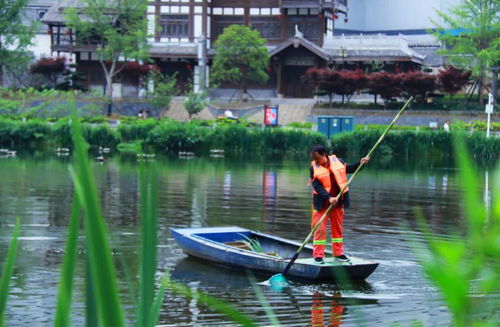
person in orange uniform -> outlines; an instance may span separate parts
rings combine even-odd
[[[311,150],[311,156],[313,160],[310,167],[310,178],[313,190],[312,227],[316,225],[326,211],[330,204],[334,206],[329,214],[315,232],[313,238],[313,257],[317,263],[324,263],[326,239],[327,233],[327,222],[330,220],[332,240],[332,246],[334,257],[340,261],[349,261],[348,257],[344,255],[343,242],[343,226],[344,208],[349,207],[349,195],[347,187],[344,193],[337,202],[336,197],[347,183],[347,174],[354,173],[361,163],[367,164],[371,158],[367,157],[362,158],[359,162],[352,164],[348,164],[343,160],[333,155],[328,156],[325,147],[321,145],[314,145]]]

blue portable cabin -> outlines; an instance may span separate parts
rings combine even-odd
[[[325,135],[329,138],[336,134],[343,132],[348,132],[354,130],[354,117],[350,116],[318,116],[318,132],[319,132]]]

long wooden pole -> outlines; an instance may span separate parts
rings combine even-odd
[[[309,241],[322,222],[334,206],[335,205],[331,204],[315,226],[313,228],[295,254],[289,262],[285,268],[282,274],[285,275],[298,257],[300,253],[305,246]],[[372,154],[383,140],[386,135],[396,122],[400,116],[413,100],[411,96],[405,104],[385,130],[371,149],[367,155],[367,157],[371,157]],[[354,178],[364,165],[364,163],[361,163],[353,174],[352,174],[347,183],[341,190],[335,199],[336,204]]]

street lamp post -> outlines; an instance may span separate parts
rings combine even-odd
[[[493,112],[494,104],[494,97],[492,93],[489,93],[489,100],[487,106],[486,104],[486,108],[485,112],[487,113],[487,128],[486,137],[488,138],[490,134],[490,117]]]
[[[348,53],[347,49],[345,49],[342,45],[339,50],[339,56],[342,58],[343,62],[343,68],[345,68],[345,58],[347,57]]]

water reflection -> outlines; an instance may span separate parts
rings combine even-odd
[[[262,180],[263,206],[263,211],[262,215],[266,226],[265,230],[270,232],[274,231],[273,227],[274,225],[277,208],[277,176],[276,171],[264,170]]]
[[[300,321],[300,325],[304,326],[309,325],[314,327],[327,326],[340,326],[348,311],[348,307],[366,306],[379,304],[376,296],[367,296],[374,293],[372,286],[364,281],[352,283],[336,284],[312,283],[292,280],[286,288],[271,288],[267,286],[261,286],[260,289],[271,305],[271,309],[276,316],[283,319],[282,315],[288,312],[295,316],[294,326]],[[246,272],[238,270],[234,270],[192,257],[184,257],[176,263],[170,274],[172,280],[186,285],[194,291],[203,291],[219,297],[229,293],[237,293],[241,291],[252,291],[251,282]],[[190,300],[186,299],[184,306],[191,314],[190,323],[195,324],[207,321],[199,309],[202,304],[196,302],[196,298]],[[258,311],[263,310],[260,302],[253,302],[249,309],[245,304],[242,312],[249,314],[246,309],[251,310],[250,317],[256,317]],[[269,275],[258,275],[254,277],[258,280],[268,279]],[[171,313],[172,308],[164,305],[164,315]],[[353,316],[346,316],[352,320]],[[301,317],[298,321],[297,314]]]
[[[170,275],[173,280],[184,283],[189,285],[194,282],[211,287],[219,287],[224,289],[245,288],[251,286],[248,278],[244,271],[237,271],[228,269],[222,266],[217,266],[213,264],[208,264],[195,258],[185,257],[178,261],[175,266]]]
[[[340,292],[335,293],[328,298],[322,293],[317,292],[312,295],[311,320],[311,325],[314,327],[339,327],[342,323],[342,317],[346,308],[343,306],[339,300],[341,296]]]

